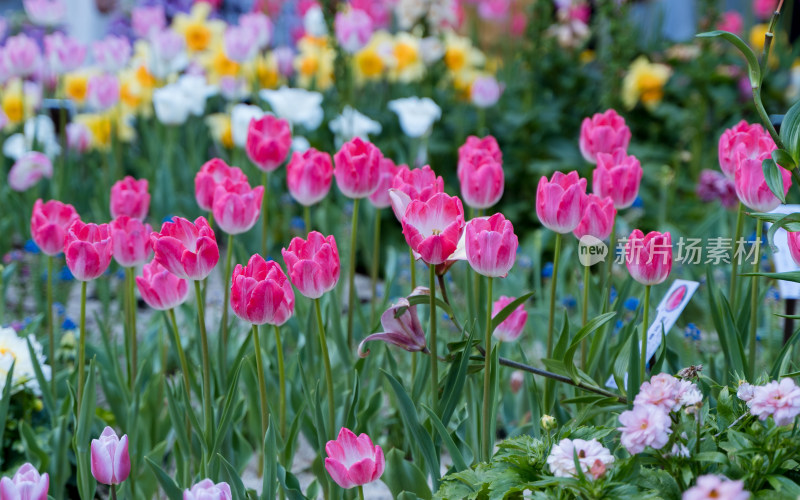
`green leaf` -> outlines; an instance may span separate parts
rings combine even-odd
[[[356,429],[356,410],[358,406],[359,392],[359,377],[355,375],[354,380],[354,385],[352,393],[353,395],[350,402],[349,406],[345,414],[346,415],[344,427],[351,429]]]
[[[15,359],[11,365],[6,376],[5,383],[2,394],[2,399],[0,399],[0,443],[3,443],[3,435],[6,427],[6,423],[10,399],[11,391],[13,383],[13,374],[15,366]],[[2,464],[2,456],[0,453],[0,464]]]
[[[491,326],[492,332],[498,327],[498,325],[508,318],[513,313],[516,308],[525,302],[531,297],[533,296],[534,292],[529,292],[512,301],[495,315],[492,318]]]
[[[261,500],[274,500],[277,494],[277,456],[276,431],[270,416],[267,431],[263,443],[263,476]]]
[[[26,338],[29,353],[36,379],[40,387],[44,406],[48,412],[53,418],[53,422],[56,414],[56,408],[51,389],[52,381],[47,381],[44,376],[39,360],[31,345],[30,338]],[[55,376],[55,373],[50,376]]]
[[[219,423],[212,447],[210,451],[211,455],[216,454],[223,441],[227,437],[231,422],[234,408],[240,406],[234,402],[235,398],[239,393],[238,386],[238,380],[241,372],[242,358],[240,358],[235,364],[229,384],[222,412],[220,416]]]
[[[629,401],[633,401],[638,393],[640,382],[640,339],[635,335],[631,335],[628,370],[627,391],[627,396]],[[643,324],[641,328],[646,328]],[[641,347],[646,348],[646,346]]]
[[[763,172],[767,185],[775,196],[785,205],[785,195],[783,181],[779,167],[773,159],[768,158],[763,160],[762,167]]]
[[[468,352],[473,341],[476,329],[471,329],[465,348],[460,353],[449,369],[445,382],[441,404],[442,412],[441,422],[446,428],[463,393],[463,389],[466,381],[467,371],[469,364],[469,357]]]
[[[701,33],[695,36],[702,38],[709,38],[720,37],[733,44],[742,54],[745,58],[748,65],[749,77],[752,87],[758,87],[761,83],[761,69],[756,54],[741,38],[734,34],[726,31],[717,30],[715,31]]]
[[[794,159],[789,152],[783,149],[776,149],[772,151],[771,156],[775,163],[788,170],[796,169],[797,163]]]
[[[564,366],[569,373],[572,379],[577,382],[580,378],[574,360],[575,355],[581,344],[581,341],[593,333],[616,316],[615,312],[609,312],[592,319],[576,333],[565,353],[563,360]]]
[[[307,500],[307,497],[302,493],[299,481],[296,476],[289,472],[279,463],[277,467],[278,480],[282,488],[289,500]]]
[[[468,467],[460,451],[445,427],[433,411],[427,405],[422,405],[422,408],[428,413],[430,420],[434,427],[441,437],[450,454],[453,461],[453,464],[457,471],[465,470]]]
[[[183,500],[183,493],[173,479],[157,464],[149,457],[145,456],[145,461],[152,469],[162,489],[169,499],[170,500]]]
[[[30,425],[25,421],[21,419],[19,428],[21,437],[25,448],[25,454],[30,462],[38,463],[38,470],[44,470],[48,469],[50,458],[47,452],[44,451],[39,444],[37,437]],[[36,460],[33,459],[35,456]]]
[[[785,115],[781,124],[780,131],[780,135],[781,141],[793,159],[795,164],[800,164],[800,100],[791,107]]]
[[[386,464],[385,471],[381,479],[386,485],[392,493],[393,497],[398,498],[402,492],[407,491],[414,493],[418,497],[424,500],[429,500],[433,497],[426,480],[425,476],[419,468],[412,462],[405,460],[403,452],[393,447],[385,456]]]
[[[227,482],[231,487],[233,498],[247,498],[245,493],[246,489],[239,474],[236,470],[221,454],[217,454],[216,458],[220,461],[227,476]]]

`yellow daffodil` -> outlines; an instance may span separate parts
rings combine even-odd
[[[26,117],[32,116],[34,109],[35,102],[31,99],[25,99],[23,92],[23,84],[21,80],[17,78],[12,78],[3,89],[0,99],[0,103],[3,112],[8,119],[10,124],[16,124],[24,121]]]
[[[270,51],[270,53],[257,57],[254,63],[255,73],[255,77],[261,88],[277,88],[281,80],[281,76],[278,65],[278,62],[274,55]]]
[[[176,31],[182,34],[185,38],[187,50],[191,53],[202,52],[208,50],[213,47],[221,45],[222,36],[225,29],[225,22],[218,20],[209,20],[208,18],[211,11],[211,6],[205,2],[196,2],[188,15],[181,13],[176,15],[173,21],[172,28]]]
[[[298,75],[298,82],[299,86],[307,88],[313,87],[323,92],[333,84],[333,73],[335,57],[335,51],[328,43],[326,38],[320,37],[305,36],[298,43],[298,54],[293,62]]]
[[[65,96],[78,104],[82,104],[86,97],[88,86],[88,82],[90,74],[84,71],[79,71],[64,75],[63,80],[63,91]]]
[[[152,102],[152,92],[156,85],[156,80],[148,71],[145,65],[141,65],[136,68],[124,71],[119,74],[120,84],[120,99],[124,109],[142,115],[149,116],[152,111],[151,100]]]
[[[383,78],[392,62],[394,45],[394,38],[387,32],[382,30],[374,33],[367,44],[361,49],[355,53],[352,60],[353,64],[354,73],[357,83],[362,84],[366,81],[374,81]]]
[[[201,59],[201,62],[207,71],[207,76],[209,83],[218,84],[219,80],[225,77],[235,77],[239,76],[242,69],[240,64],[233,61],[227,57],[222,46],[214,49]]]
[[[103,114],[93,114],[79,114],[74,117],[74,122],[83,124],[88,129],[91,134],[91,148],[95,149],[106,150],[110,147],[111,143],[112,124],[111,115],[107,113]]]
[[[640,56],[631,65],[628,72],[623,81],[622,100],[626,107],[630,109],[634,107],[639,100],[647,109],[654,109],[660,102],[664,95],[663,87],[671,75],[672,71],[668,65],[649,62],[645,56]]]
[[[205,121],[208,126],[214,141],[229,149],[234,146],[232,133],[231,120],[230,116],[225,113],[216,113],[208,116]]]
[[[454,74],[473,68],[482,66],[485,62],[485,57],[482,52],[473,47],[470,39],[466,37],[462,37],[452,32],[445,33],[445,39],[444,43],[445,47],[444,61],[449,70]]]
[[[768,24],[757,24],[752,27],[749,34],[749,40],[751,48],[759,54],[763,50],[765,42],[765,36],[768,30]]]
[[[423,75],[425,70],[425,66],[420,53],[420,42],[419,38],[405,32],[400,32],[395,36],[392,50],[393,62],[389,72],[389,76],[392,81],[398,81],[407,83],[419,80]]]

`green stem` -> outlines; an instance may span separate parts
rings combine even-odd
[[[485,333],[485,338],[486,354],[484,357],[484,387],[482,413],[482,449],[483,461],[490,462],[493,445],[490,434],[490,407],[494,402],[490,400],[490,391],[492,339],[492,331],[491,327],[492,319],[492,310],[493,280],[491,276],[488,279],[487,313]]]
[[[194,283],[196,300],[197,304],[202,356],[203,384],[203,399],[205,436],[207,440],[212,439],[213,429],[213,411],[211,397],[211,384],[209,354],[208,341],[205,321],[204,302],[203,304],[200,282],[195,280]],[[206,467],[206,462],[204,459],[204,467]]]
[[[438,414],[438,362],[437,336],[436,299],[436,280],[435,265],[431,264],[429,267],[429,273],[430,299],[429,304],[430,355],[431,371],[430,375],[431,391],[431,407],[434,412]]]
[[[182,345],[177,323],[175,311],[174,309],[167,310],[167,314],[170,320],[173,332],[173,336],[176,350],[178,354],[180,364],[187,397],[187,405],[191,405],[191,387],[189,375],[189,367],[184,350]]]
[[[547,336],[547,358],[552,358],[553,348],[554,324],[554,319],[556,299],[556,292],[559,264],[559,260],[562,241],[562,234],[556,232],[555,239],[555,245],[553,267],[550,290],[550,299]]]
[[[609,252],[606,258],[606,285],[607,293],[601,309],[604,313],[607,312],[610,305],[611,290],[613,285],[612,279],[613,273],[613,266],[616,255],[616,248],[615,244],[616,234],[615,220],[612,225],[609,241]]]
[[[86,310],[87,288],[88,282],[82,280],[81,285],[81,304],[79,330],[80,334],[79,343],[78,363],[77,367],[78,371],[78,378],[77,399],[76,403],[77,407],[76,415],[80,415],[80,411],[85,375],[85,357],[86,323]]]
[[[134,268],[126,268],[126,278],[128,290],[129,308],[129,319],[130,323],[129,332],[130,337],[131,369],[131,390],[133,391],[137,375],[138,353],[136,318],[136,307],[135,284]]]
[[[647,358],[647,339],[649,315],[650,296],[651,286],[646,284],[643,308],[643,316],[641,340],[640,353],[640,383],[645,381]]]
[[[414,251],[409,247],[410,267],[410,272],[411,286],[412,292],[416,287],[416,261],[413,252]]]
[[[749,372],[751,381],[755,379],[756,349],[758,318],[758,278],[756,274],[759,270],[760,258],[760,250],[762,234],[762,225],[761,221],[758,217],[756,220],[756,244],[753,266],[753,275],[751,279],[751,303],[749,359]]]
[[[357,487],[358,491],[358,496],[359,500],[364,500],[365,498],[362,484]]]
[[[228,327],[230,287],[230,279],[232,262],[233,246],[233,234],[229,234],[227,240],[226,259],[224,271],[224,278],[223,282],[224,294],[222,309],[222,325],[219,357],[220,367],[220,372],[224,375],[226,372],[227,354]]]
[[[734,258],[731,265],[732,265],[729,298],[730,296],[730,305],[732,310],[736,310],[737,304],[738,287],[737,286],[739,262]],[[738,245],[738,242],[742,235],[744,218],[744,206],[740,201],[738,205],[736,224],[735,234],[733,242],[734,245]]]
[[[309,206],[303,206],[303,215],[305,224],[305,228],[307,233],[312,231],[311,219],[310,208]]]
[[[262,364],[262,354],[259,337],[259,326],[253,323],[252,330],[258,383],[259,387],[259,395],[261,415],[261,421],[262,433],[259,442],[263,442],[264,436],[266,436],[269,419],[269,413],[267,401],[266,381]]]
[[[331,428],[331,433],[335,435],[335,412],[334,401],[333,382],[331,366],[324,325],[322,318],[320,300],[322,300],[318,298],[314,300],[318,326],[319,339],[322,352],[326,378],[328,406],[328,415]]]
[[[278,363],[279,379],[279,417],[280,433],[282,437],[285,437],[286,419],[286,385],[285,380],[284,357],[281,340],[280,329],[277,325],[274,326],[276,341],[276,346]]]
[[[261,241],[262,255],[266,258],[268,255],[268,229],[269,231],[268,222],[268,210],[269,188],[269,172],[264,171],[262,174],[262,182],[264,190],[262,201],[262,214],[261,212],[262,230]]]
[[[357,238],[357,232],[359,205],[360,199],[357,198],[353,200],[353,209],[351,229],[350,251],[348,275],[348,296],[347,337],[347,344],[351,349],[353,345],[353,322],[356,297],[354,282],[355,268],[355,262]]]
[[[380,240],[381,218],[381,210],[377,209],[375,212],[375,219],[373,239],[372,270],[371,268],[371,304],[369,328],[373,327],[375,319],[377,296],[377,283],[380,264]]]
[[[53,315],[53,277],[54,257],[48,255],[47,260],[47,319],[48,329],[49,351],[49,361],[51,368],[51,389],[53,401],[57,401],[57,389],[56,385],[57,377],[57,369],[55,355],[55,329]],[[0,284],[0,291],[2,291],[2,287]]]
[[[582,313],[582,326],[587,325],[588,315],[588,302],[590,275],[590,266],[584,266],[583,281],[583,290]],[[585,338],[581,340],[581,366],[584,370],[586,366],[586,352],[587,342]]]
[[[112,484],[110,486],[110,491],[111,499],[113,500],[117,500],[117,498],[116,485]]]

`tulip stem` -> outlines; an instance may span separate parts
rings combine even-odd
[[[360,199],[355,197],[352,208],[353,212],[352,216],[351,233],[348,278],[348,307],[347,330],[347,346],[353,348],[353,322],[356,297],[354,282],[355,268],[355,262],[357,239],[357,232],[359,205]]]
[[[487,312],[485,334],[486,355],[484,357],[484,388],[482,414],[482,441],[483,461],[490,462],[493,445],[490,433],[490,404],[494,404],[490,399],[490,390],[491,386],[490,382],[491,374],[492,330],[491,326],[492,322],[492,310],[493,280],[489,275],[488,280],[487,307]]]
[[[117,500],[116,484],[111,484],[110,487],[110,495],[112,500]]]
[[[616,255],[616,245],[615,241],[616,237],[616,219],[612,223],[611,231],[609,241],[609,251],[606,257],[606,281],[607,295],[601,309],[604,313],[607,312],[610,305],[611,292],[613,284],[612,282],[613,270],[613,266]]]
[[[649,310],[651,285],[645,285],[645,293],[643,307],[643,316],[640,352],[640,383],[645,382],[647,358],[647,351],[649,319]]]
[[[202,355],[203,383],[203,398],[204,414],[205,437],[208,442],[212,439],[213,429],[213,413],[211,397],[211,383],[208,342],[206,329],[204,307],[200,283],[195,279],[194,283],[196,300],[198,309],[198,314]],[[207,465],[204,460],[203,468],[204,474]]]
[[[135,285],[134,268],[126,268],[126,284],[128,289],[129,311],[129,335],[131,363],[130,382],[132,393],[133,393],[135,383],[137,375],[138,351],[137,340],[136,317],[136,306]]]
[[[280,433],[282,437],[285,437],[286,419],[286,385],[285,380],[284,357],[281,340],[280,329],[277,325],[274,325],[278,365],[279,379],[279,417]]]
[[[756,217],[756,233],[755,250],[751,282],[751,301],[750,324],[749,366],[749,373],[751,381],[755,379],[755,371],[756,349],[758,318],[758,278],[757,274],[759,270],[760,260],[760,250],[762,235],[762,223],[760,219]]]
[[[362,484],[357,487],[358,492],[358,496],[359,500],[364,500],[365,498]]]
[[[409,246],[410,268],[410,275],[412,293],[416,286],[416,263],[413,251]]]
[[[269,178],[269,172],[265,171],[262,174],[262,182],[264,189],[262,200],[262,214],[261,212],[262,230],[261,240],[262,254],[266,260],[268,256],[268,222]]]
[[[370,321],[368,326],[370,329],[374,326],[377,297],[377,285],[380,263],[380,240],[381,218],[381,210],[377,209],[375,212],[375,219],[373,239],[373,250],[371,276],[371,302]]]
[[[588,315],[588,294],[590,278],[590,266],[584,266],[583,281],[583,292],[582,315],[582,326],[587,325]],[[581,340],[581,368],[585,370],[587,353],[586,350],[587,342],[585,338]]]
[[[80,415],[81,404],[85,375],[85,349],[86,327],[86,309],[87,289],[88,281],[81,281],[81,304],[79,330],[80,334],[79,343],[78,363],[77,367],[78,371],[78,377],[77,398],[76,402],[77,408],[76,415]]]
[[[54,257],[48,255],[47,260],[47,319],[48,329],[49,351],[49,362],[52,371],[51,380],[51,386],[52,398],[54,402],[57,400],[57,389],[56,385],[57,379],[57,369],[55,357],[55,340],[53,310],[53,277]],[[0,290],[3,288],[0,284]]]
[[[429,303],[430,341],[430,355],[431,371],[430,375],[431,391],[431,407],[434,412],[438,414],[438,355],[437,342],[436,293],[436,280],[435,265],[429,264],[429,273],[430,299]]]
[[[555,315],[556,290],[558,275],[560,251],[561,251],[562,237],[561,233],[556,233],[555,238],[555,244],[553,266],[551,278],[549,311],[547,345],[547,359],[551,358],[553,353],[554,313]]]
[[[178,354],[180,364],[184,383],[186,390],[187,401],[186,402],[187,406],[191,406],[191,387],[189,375],[189,367],[181,341],[176,318],[175,310],[170,308],[167,312],[171,323],[176,350]]]
[[[334,398],[332,372],[324,325],[321,312],[320,297],[314,300],[318,326],[318,330],[326,377],[328,408],[328,415],[331,432],[335,429],[335,415]]]
[[[222,326],[220,348],[219,358],[220,364],[220,372],[224,375],[226,374],[228,327],[228,323],[230,288],[230,282],[233,248],[233,234],[229,234],[227,239],[226,260],[224,271],[224,279],[223,281],[224,295],[222,314]]]
[[[308,232],[312,231],[311,219],[310,208],[309,206],[303,206],[303,213],[306,232]]]
[[[732,258],[732,265],[729,297],[731,310],[736,310],[737,296],[738,289],[737,286],[738,272],[739,264],[735,258]],[[738,246],[738,242],[742,235],[744,218],[744,211],[743,204],[739,201],[738,206],[735,232],[733,244]]]
[[[262,442],[268,430],[269,414],[267,399],[266,383],[265,379],[264,370],[262,364],[262,355],[259,337],[259,326],[253,323],[252,329],[256,366],[259,389],[259,394],[261,414],[261,420],[262,434],[259,441]]]

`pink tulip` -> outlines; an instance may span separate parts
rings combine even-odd
[[[287,166],[287,186],[292,197],[303,206],[310,206],[316,204],[327,196],[331,186],[333,175],[333,167],[330,154],[310,148],[303,153],[295,152]]]
[[[216,484],[209,479],[205,479],[193,485],[191,489],[184,490],[183,496],[183,500],[232,500],[232,495],[230,487],[227,483],[221,482]]]
[[[473,104],[479,108],[487,108],[493,106],[499,101],[504,89],[502,84],[498,82],[494,76],[488,75],[477,77],[473,82],[470,88],[470,99]]]
[[[671,236],[669,232],[661,233],[654,230],[645,236],[639,229],[635,229],[629,237],[625,248],[626,264],[630,274],[637,282],[647,286],[659,284],[665,281],[671,271],[672,263],[672,251]]]
[[[338,187],[343,194],[350,198],[364,198],[375,192],[380,181],[380,163],[383,157],[381,151],[373,144],[356,137],[343,145],[339,151],[334,155],[334,162],[335,166],[334,173]]]
[[[7,39],[2,53],[4,70],[11,76],[15,76],[23,78],[31,76],[38,71],[41,63],[41,51],[35,40],[29,37],[26,34],[22,33]]]
[[[592,191],[601,198],[609,197],[613,200],[615,208],[622,209],[630,207],[637,197],[643,172],[640,162],[635,156],[630,156],[620,149],[611,154],[603,153],[598,153],[596,158],[597,164],[592,176]]]
[[[51,200],[45,203],[41,199],[37,199],[34,205],[31,218],[31,234],[34,241],[41,251],[48,256],[55,256],[63,251],[67,232],[72,223],[79,218],[77,213],[73,206],[56,200]]]
[[[175,308],[181,304],[186,300],[188,293],[188,284],[187,280],[179,278],[168,271],[154,260],[143,266],[143,276],[136,276],[136,283],[140,294],[144,301],[152,308],[158,310],[167,310]]]
[[[74,71],[81,67],[86,59],[87,47],[79,41],[60,32],[56,32],[45,36],[44,41],[45,57],[52,72],[58,75]]]
[[[564,234],[573,231],[578,225],[582,217],[586,194],[586,180],[579,177],[575,170],[566,175],[556,171],[548,182],[546,177],[541,177],[537,188],[536,207],[537,215],[542,225],[553,231]]]
[[[461,193],[465,203],[472,208],[481,209],[486,209],[497,203],[502,196],[504,189],[504,174],[502,163],[495,160],[488,152],[481,150],[476,150],[463,162],[459,162],[460,169],[458,174],[461,187]]]
[[[752,7],[753,5],[753,11],[756,17],[760,19],[766,19],[770,18],[775,11],[778,4],[778,0],[753,0]]]
[[[63,22],[65,18],[67,6],[63,0],[23,0],[23,5],[25,12],[32,23],[39,26],[49,27],[53,27]]]
[[[126,176],[125,178],[115,183],[111,188],[110,201],[110,210],[112,217],[128,216],[135,219],[144,220],[147,215],[151,198],[148,192],[148,183],[147,179],[137,180],[130,176]]]
[[[485,19],[495,21],[501,21],[507,18],[509,14],[511,6],[511,0],[481,0],[478,4],[478,13],[482,19]]]
[[[109,35],[107,37],[92,44],[92,52],[95,63],[105,71],[111,73],[116,73],[126,66],[131,56],[132,50],[131,45],[127,38],[121,36]]]
[[[256,325],[267,324],[279,326],[285,323],[293,314],[295,299],[292,285],[278,264],[271,260],[267,262],[260,255],[256,254],[250,258],[246,267],[238,263],[232,274],[230,303],[234,312],[239,318]]]
[[[26,463],[17,470],[12,479],[4,476],[0,481],[0,497],[4,500],[48,500],[49,478],[48,473],[40,474],[31,463]]]
[[[444,263],[455,251],[464,230],[465,223],[463,207],[460,199],[443,193],[434,194],[428,201],[413,200],[408,206],[401,222],[406,241],[412,249],[426,263],[436,265]]]
[[[265,115],[261,118],[251,120],[248,129],[245,150],[251,161],[260,169],[267,172],[274,171],[285,161],[291,146],[291,133],[289,124],[286,120],[277,118],[272,115]]]
[[[261,186],[251,189],[247,182],[235,182],[227,180],[217,185],[214,196],[213,213],[215,221],[223,231],[229,234],[239,234],[250,230],[255,224],[261,212],[261,205],[265,187]]]
[[[87,103],[96,111],[104,111],[109,109],[116,105],[120,97],[120,86],[119,81],[115,75],[109,74],[100,74],[89,77],[86,95]]]
[[[140,38],[147,38],[151,33],[160,31],[166,27],[167,20],[165,11],[163,5],[156,5],[152,6],[134,7],[131,12],[131,22],[134,33]]]
[[[91,472],[95,479],[102,484],[113,485],[121,484],[129,476],[131,467],[128,446],[128,438],[126,434],[119,438],[113,429],[107,425],[98,439],[91,440]]]
[[[105,272],[111,261],[113,249],[111,232],[108,224],[83,223],[80,219],[76,219],[68,229],[65,239],[65,250],[66,264],[75,278],[80,281],[90,281],[99,277]]]
[[[222,159],[215,158],[205,163],[195,177],[195,196],[199,207],[204,210],[209,211],[213,210],[214,198],[217,185],[223,184],[227,180],[237,183],[242,182],[247,182],[247,178],[238,167],[232,167],[227,165]]]
[[[332,479],[342,488],[348,489],[378,480],[383,473],[385,466],[384,454],[380,446],[373,444],[371,439],[365,433],[357,436],[347,428],[342,428],[336,440],[328,442],[325,447],[327,456],[325,460],[325,467]]]
[[[787,234],[789,250],[794,261],[800,267],[800,232],[788,232]]]
[[[387,158],[382,158],[380,165],[380,177],[378,187],[374,193],[368,197],[373,206],[377,208],[385,208],[391,206],[391,198],[389,192],[393,185],[394,179],[399,169],[391,159]]]
[[[257,33],[251,29],[245,27],[232,25],[227,28],[224,35],[224,48],[226,56],[231,60],[238,63],[244,63],[249,61],[254,58],[257,52]]]
[[[254,11],[240,15],[239,22],[240,26],[249,30],[254,34],[256,46],[260,51],[268,47],[272,37],[273,27],[271,20],[263,13],[258,11]]]
[[[767,185],[762,166],[762,161],[771,155],[766,152],[757,158],[746,158],[742,155],[739,155],[734,178],[736,194],[741,202],[749,208],[757,212],[770,212],[780,205],[781,201],[775,196]],[[788,193],[792,181],[790,172],[782,167],[778,166],[782,180],[784,196]]]
[[[123,215],[111,221],[110,225],[113,251],[113,257],[121,267],[134,267],[143,264],[149,259],[152,249],[152,245],[150,241],[150,235],[152,232],[152,227],[148,224],[144,224],[139,220]]]
[[[763,158],[765,154],[771,153],[777,147],[768,132],[766,132],[760,124],[749,124],[743,120],[733,127],[724,131],[719,140],[718,149],[720,168],[727,178],[734,180],[736,167],[742,159],[754,159]]]
[[[473,269],[479,274],[490,277],[505,277],[514,264],[518,247],[518,239],[514,232],[512,223],[505,218],[500,212],[488,218],[477,218],[470,221],[466,226],[466,235],[465,246],[467,259]]]
[[[528,19],[524,11],[517,11],[512,14],[511,24],[510,28],[510,32],[513,37],[520,38],[524,36],[526,32],[528,24]]]
[[[193,223],[186,219],[178,217],[173,217],[172,221],[164,223],[160,233],[152,233],[151,238],[155,255],[154,260],[172,273],[180,278],[197,281],[205,279],[216,265],[219,259],[219,250],[214,233],[207,220],[201,216]]]
[[[520,304],[504,321],[500,323],[494,331],[493,336],[499,340],[505,342],[511,342],[517,340],[523,331],[528,318],[528,314],[524,307],[524,304]],[[516,299],[513,297],[501,296],[493,303],[492,312],[492,318],[496,317],[498,313]]]
[[[624,118],[617,114],[615,110],[610,109],[602,113],[598,113],[589,118],[584,119],[581,126],[579,145],[580,151],[588,163],[597,163],[597,153],[611,153],[618,149],[627,150],[631,137],[631,133],[625,122]]]
[[[476,154],[480,155],[487,154],[496,162],[502,165],[502,153],[496,140],[493,136],[489,135],[483,138],[479,138],[475,136],[469,136],[464,144],[458,148],[458,158],[457,175],[461,180],[462,172],[471,162],[471,157]]]
[[[349,3],[352,8],[360,10],[368,14],[371,19],[375,29],[387,28],[391,23],[391,18],[393,10],[393,0],[351,0]]]
[[[335,17],[334,26],[337,41],[345,52],[352,54],[358,51],[368,43],[373,33],[373,25],[372,20],[368,14],[360,9],[351,8],[344,12],[338,12]]]
[[[412,306],[406,298],[402,298],[382,314],[381,321],[383,332],[371,334],[361,341],[358,348],[359,357],[366,357],[370,351],[364,351],[363,347],[366,342],[378,340],[391,344],[411,352],[427,352],[425,333],[423,329],[416,310],[416,306]]]
[[[744,24],[741,14],[733,10],[721,13],[721,17],[717,25],[717,30],[727,31],[738,35],[742,35]]]
[[[43,178],[51,178],[53,173],[53,168],[51,160],[44,154],[36,151],[30,151],[23,154],[13,165],[8,174],[8,183],[12,190],[21,192],[26,191],[38,183]]]
[[[609,197],[602,198],[594,194],[590,194],[586,196],[584,211],[582,217],[577,227],[573,232],[576,238],[580,239],[587,235],[603,240],[609,237],[614,225],[615,217],[617,213],[613,200]]]
[[[314,299],[318,298],[335,287],[339,279],[340,273],[340,261],[336,241],[332,235],[326,237],[316,231],[311,231],[305,240],[297,236],[291,240],[288,249],[282,249],[282,254],[289,275],[293,284],[303,296]]]
[[[444,184],[441,176],[437,176],[428,164],[420,168],[411,169],[406,165],[401,165],[398,170],[392,182],[392,188],[388,190],[393,211],[398,221],[402,221],[407,207],[413,200],[426,201],[436,194],[444,192]]]

